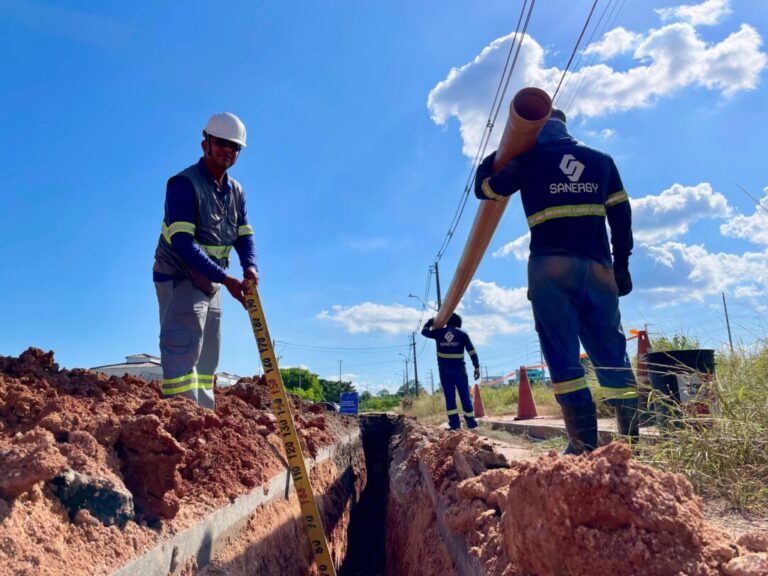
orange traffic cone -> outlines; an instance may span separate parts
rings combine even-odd
[[[532,392],[525,367],[521,367],[519,370],[519,381],[518,386],[519,392],[517,417],[514,420],[519,420],[537,418],[538,415]]]
[[[484,406],[480,393],[479,384],[474,384],[472,392],[473,398],[474,411],[475,417],[484,417],[486,414]]]

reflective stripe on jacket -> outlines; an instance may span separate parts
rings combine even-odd
[[[250,225],[237,226],[241,219],[240,208],[243,204],[243,193],[241,185],[235,179],[228,176],[229,192],[222,196],[217,191],[215,180],[205,169],[202,161],[187,168],[170,179],[169,183],[176,178],[186,178],[191,182],[195,196],[195,211],[196,217],[194,222],[169,222],[168,207],[166,202],[164,217],[155,255],[154,271],[170,276],[183,276],[191,279],[197,284],[210,282],[188,267],[174,249],[170,241],[174,234],[181,232],[190,234],[203,252],[217,264],[226,270],[229,264],[229,256],[237,237],[254,233]]]
[[[531,234],[530,249],[531,255],[548,254],[561,254],[579,256],[597,261],[608,266],[612,264],[611,251],[615,261],[626,263],[633,247],[631,224],[631,210],[628,197],[613,159],[607,154],[579,143],[569,135],[564,124],[560,120],[552,119],[547,122],[534,148],[514,158],[498,173],[492,172],[495,153],[487,157],[478,168],[475,185],[475,196],[484,200],[497,200],[511,195],[520,190],[524,209]],[[607,220],[611,230],[610,246],[605,224]]]
[[[479,360],[475,349],[467,333],[458,328],[452,327],[445,327],[440,329],[432,330],[429,326],[425,326],[421,333],[425,337],[436,340],[438,365],[443,366],[459,365],[463,366],[465,362],[464,357],[465,350],[469,355],[474,367],[479,369]]]

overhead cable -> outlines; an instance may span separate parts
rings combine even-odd
[[[574,46],[573,50],[564,70],[557,88],[552,98],[553,103],[555,101],[566,74],[574,57],[580,43],[588,26],[598,2],[598,0],[594,0],[592,7],[579,36]]]
[[[531,1],[521,35],[520,26],[529,0],[525,0],[523,4],[502,75],[500,79],[491,109],[478,150],[474,158],[466,184],[446,235],[435,258],[435,262],[439,262],[448,247],[462,216],[471,188],[471,184],[479,160],[484,154],[508,85],[511,78],[530,19],[536,0]],[[515,55],[510,63],[510,58],[514,51]]]

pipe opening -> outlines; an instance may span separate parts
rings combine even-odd
[[[529,88],[518,91],[513,101],[513,106],[517,114],[526,121],[538,121],[545,117],[550,113],[551,107],[551,100],[545,92],[539,89],[533,88]]]

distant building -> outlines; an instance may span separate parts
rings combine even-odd
[[[116,376],[121,377],[126,374],[134,375],[149,381],[162,379],[162,367],[159,357],[143,353],[126,356],[126,361],[123,363],[92,367],[91,370],[103,373],[109,376]],[[216,382],[218,387],[227,387],[235,384],[242,377],[224,372],[220,372],[216,374]]]

